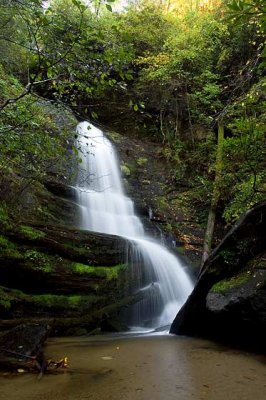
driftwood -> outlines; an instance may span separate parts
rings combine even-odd
[[[40,372],[43,367],[43,362],[41,358],[42,348],[45,341],[49,334],[50,327],[46,325],[30,324],[22,324],[6,332],[0,336],[0,369],[11,370],[23,369],[28,370],[35,367],[38,369],[38,363],[40,366]]]

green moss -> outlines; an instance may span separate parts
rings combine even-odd
[[[44,294],[42,295],[35,295],[31,297],[32,302],[36,304],[39,307],[51,309],[65,308],[73,310],[78,310],[86,306],[91,306],[99,301],[99,296],[86,296],[72,295],[70,296],[60,295]]]
[[[22,299],[24,300],[28,297],[23,292],[19,291],[20,290],[6,288],[2,286],[0,286],[0,310],[8,311],[10,310],[12,306],[12,302],[17,301],[17,299]]]
[[[0,289],[0,309],[2,309],[6,311],[10,310],[11,306],[11,297],[6,293],[5,292],[1,287]]]
[[[0,235],[0,256],[3,257],[10,258],[19,259],[23,258],[23,256],[17,249],[16,245],[4,236]]]
[[[148,161],[148,159],[143,157],[141,157],[137,159],[137,163],[140,167],[141,166],[145,165]]]
[[[68,249],[81,256],[88,256],[88,251],[89,253],[90,249],[87,245],[83,247],[79,247],[75,246],[72,244],[68,243],[64,243],[64,247],[67,249]]]
[[[14,244],[8,240],[5,236],[0,235],[0,245],[3,249],[4,248],[14,247]]]
[[[151,183],[151,181],[147,179],[143,179],[142,181],[141,179],[141,183],[144,185],[150,185]]]
[[[91,273],[91,268],[93,268],[86,265],[79,263],[72,263],[70,266],[73,271],[78,273],[81,274],[86,274]]]
[[[139,174],[137,166],[137,163],[134,161],[130,161],[126,163],[125,164],[130,171],[130,172],[131,177],[133,175]]]
[[[185,253],[185,248],[183,247],[176,247],[177,252],[182,255],[186,254]]]
[[[168,222],[165,226],[166,231],[171,232],[173,231],[173,226],[169,223]]]
[[[30,240],[34,240],[42,238],[45,236],[44,232],[38,230],[28,226],[21,226],[19,230],[26,238]]]
[[[113,131],[111,133],[109,130],[108,135],[111,139],[112,141],[116,143],[120,143],[121,141],[121,135]]]
[[[5,205],[6,204],[1,204],[0,207],[0,226],[3,228],[8,228],[9,224],[9,219],[7,209]]]
[[[250,271],[246,271],[244,272],[228,279],[223,279],[225,280],[220,281],[214,285],[213,286],[211,289],[212,292],[223,292],[233,288],[241,285],[247,282],[250,278]]]
[[[124,164],[120,166],[121,171],[124,176],[128,177],[132,174],[131,173],[129,166],[126,164]]]
[[[27,250],[25,253],[24,259],[29,262],[32,267],[37,270],[39,270],[45,272],[50,272],[54,270],[54,262],[53,258],[52,258],[47,255],[36,250]]]
[[[23,259],[23,255],[17,250],[15,249],[5,249],[1,252],[1,256],[6,258],[13,259]]]
[[[156,203],[157,207],[161,210],[167,209],[168,208],[168,204],[167,199],[163,196],[159,196],[161,197],[156,197]]]
[[[248,264],[248,268],[253,270],[254,269],[266,269],[266,254],[265,252],[261,254],[260,254],[256,257],[251,260]]]
[[[73,263],[72,266],[73,271],[78,273],[81,274],[91,274],[98,277],[104,278],[108,280],[116,280],[118,277],[121,271],[127,267],[127,265],[125,264],[119,264],[115,266],[106,267],[100,266],[90,266],[78,263]]]

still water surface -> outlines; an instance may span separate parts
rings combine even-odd
[[[37,381],[37,374],[0,375],[0,400],[7,400],[139,400],[266,400],[266,367],[264,357],[220,346],[204,340],[166,335],[162,336],[118,337],[107,336],[88,338],[53,338],[48,341],[44,351],[47,357],[58,360],[64,356],[68,357],[70,361],[69,368],[64,372],[46,374],[41,380]]]

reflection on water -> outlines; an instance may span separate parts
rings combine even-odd
[[[207,341],[166,335],[162,336],[116,337],[108,336],[88,338],[70,338],[50,339],[45,350],[47,357],[58,359],[65,355],[69,357],[70,366],[67,372],[61,372],[45,375],[41,381],[37,381],[37,375],[31,374],[25,374],[14,377],[0,375],[0,400],[46,400],[50,399],[63,400],[79,400],[83,399],[98,400],[150,400],[199,400],[203,399],[214,400],[264,400],[266,396],[266,369],[261,357],[219,346]]]

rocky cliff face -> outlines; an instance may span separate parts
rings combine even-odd
[[[255,207],[242,217],[213,252],[203,267],[195,287],[191,295],[176,317],[171,327],[171,333],[181,334],[199,335],[222,340],[260,350],[266,350],[265,342],[266,332],[266,214],[266,202]]]
[[[201,259],[201,254],[205,227],[201,223],[202,212],[207,212],[207,208],[203,210],[192,202],[187,200],[190,191],[189,184],[182,184],[175,180],[175,174],[173,163],[166,157],[167,149],[163,148],[161,144],[153,142],[142,136],[140,137],[132,135],[130,131],[123,135],[113,132],[107,130],[107,134],[116,147],[121,163],[121,170],[124,181],[124,187],[129,196],[134,200],[136,211],[141,217],[146,229],[146,232],[152,236],[165,241],[165,244],[181,255],[187,258],[188,262],[197,269]]]
[[[138,296],[127,296],[125,289],[125,276],[127,269],[125,254],[129,245],[126,240],[113,236],[80,231],[74,227],[78,225],[79,210],[75,202],[75,193],[71,186],[71,171],[64,176],[55,172],[25,186],[17,199],[12,198],[12,215],[6,215],[4,207],[0,208],[0,330],[7,330],[23,322],[27,321],[51,325],[53,334],[83,334],[97,329],[110,330],[125,330],[118,317],[120,310],[139,300]],[[242,218],[214,251],[201,272],[195,288],[187,302],[177,316],[171,328],[171,332],[226,339],[247,345],[264,346],[265,329],[266,243],[266,204],[254,208]],[[200,258],[204,231],[193,205],[186,203],[186,187],[179,187],[173,179],[170,165],[160,147],[151,142],[110,132],[109,137],[115,144],[120,157],[126,192],[134,199],[137,212],[143,219],[147,232],[164,240],[197,264]],[[15,186],[20,192],[21,176],[13,174],[11,189]],[[72,121],[69,131],[70,137],[74,138]],[[59,118],[58,124],[66,122]],[[7,203],[9,198],[0,198]]]
[[[65,334],[69,328],[83,328],[84,332],[98,328],[109,319],[117,315],[122,307],[135,301],[133,297],[126,296],[122,280],[128,266],[124,264],[125,256],[130,244],[125,240],[119,237],[82,231],[64,226],[41,225],[37,226],[22,225],[6,227],[4,235],[0,236],[1,245],[0,262],[1,285],[0,290],[0,329],[9,328],[17,324],[22,320],[48,321],[55,333]]]
[[[71,149],[74,141],[76,120],[71,114],[53,108],[53,106],[44,102],[43,107],[49,107],[49,113],[57,129],[67,129],[69,138],[65,143],[66,160],[60,163],[60,169],[55,164],[48,172],[44,171],[39,179],[25,180],[21,171],[14,171],[11,177],[3,177],[6,186],[11,188],[0,194],[0,329],[5,330],[26,321],[50,325],[54,334],[77,334],[89,332],[95,329],[112,330],[122,330],[126,329],[118,317],[119,312],[125,307],[139,300],[139,296],[127,296],[126,267],[125,261],[129,246],[126,240],[112,236],[78,231],[80,211],[76,203],[75,192],[71,186],[75,180],[75,153]],[[153,236],[164,237],[170,245],[179,247],[183,244],[182,235],[171,223],[176,224],[175,208],[168,206],[167,197],[169,173],[165,167],[165,159],[159,156],[159,146],[110,132],[109,136],[115,143],[121,162],[121,168],[127,193],[134,198],[138,214],[143,218],[147,230]],[[13,178],[10,186],[7,180]]]
[[[81,231],[75,228],[79,223],[79,208],[76,203],[75,192],[71,186],[75,180],[74,166],[77,161],[72,146],[74,141],[76,120],[73,115],[44,102],[43,107],[49,107],[49,118],[52,118],[57,130],[50,135],[56,135],[59,129],[67,130],[66,135],[70,139],[65,141],[64,149],[66,157],[62,160],[58,158],[60,169],[53,165],[48,172],[44,170],[39,179],[25,180],[22,170],[14,170],[10,176],[0,177],[0,188],[2,180],[9,189],[0,193],[0,330],[7,330],[23,322],[30,321],[51,326],[53,334],[77,334],[86,333],[95,329],[116,330],[127,329],[116,316],[123,307],[137,300],[134,296],[127,296],[123,281],[127,267],[125,260],[129,245],[127,241],[118,237]]]

